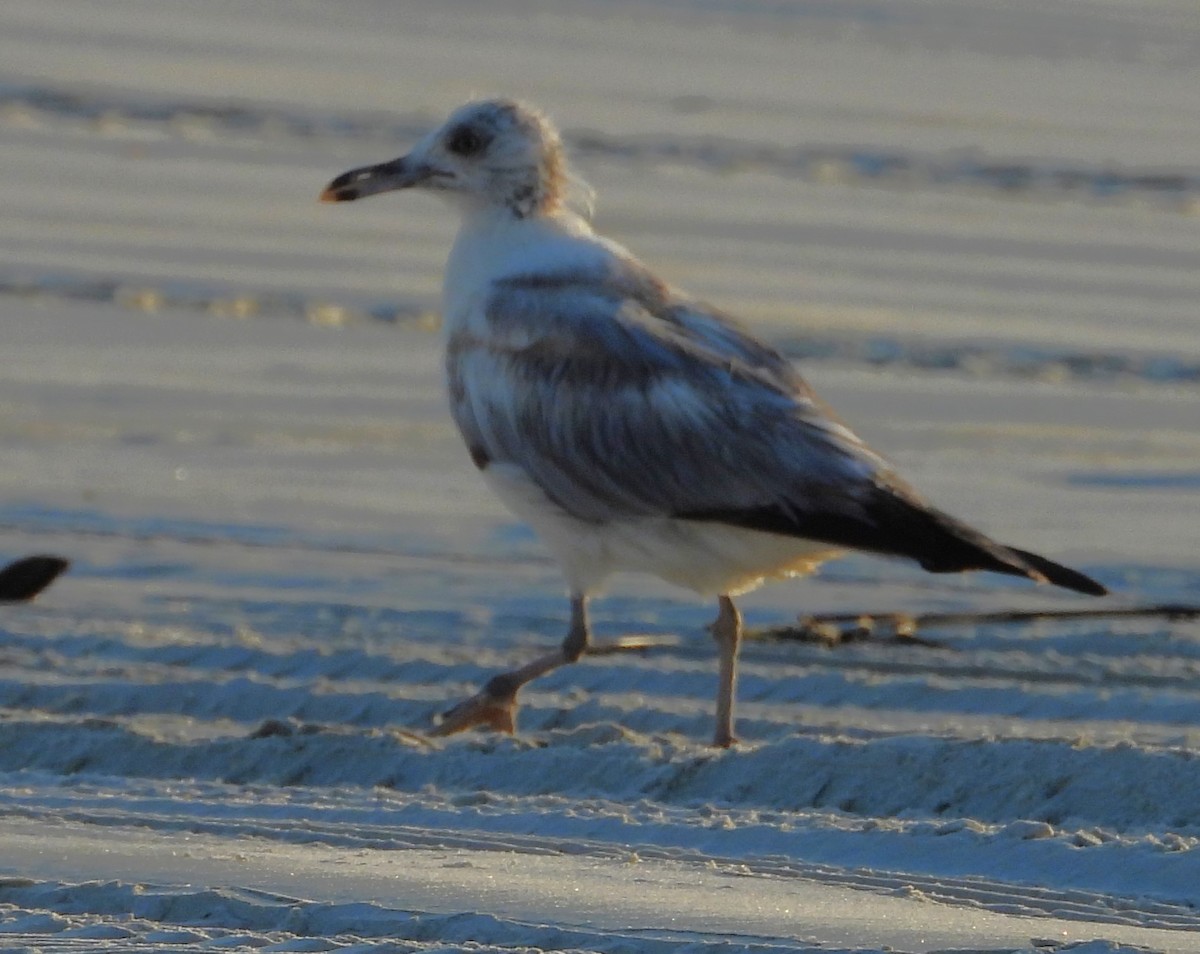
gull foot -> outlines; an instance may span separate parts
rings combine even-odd
[[[428,734],[435,737],[448,736],[478,726],[497,732],[515,734],[515,717],[518,706],[516,695],[519,685],[513,687],[512,680],[497,675],[476,695],[456,705],[439,716],[435,728]]]
[[[499,732],[514,734],[518,692],[523,686],[537,678],[575,661],[572,646],[546,654],[517,669],[492,677],[479,693],[452,708],[438,717],[435,728],[431,731],[430,736],[446,736],[478,726]],[[584,645],[582,655],[601,656],[629,651],[642,651],[678,644],[674,637],[636,637],[627,637],[607,643]]]

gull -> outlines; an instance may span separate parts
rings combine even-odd
[[[329,182],[321,200],[341,203],[395,190],[420,189],[443,196],[459,208],[461,224],[444,272],[443,313],[446,382],[451,410],[474,465],[506,506],[532,527],[561,564],[570,592],[570,625],[561,649],[491,679],[479,693],[444,714],[441,735],[480,724],[512,733],[520,687],[555,668],[577,661],[589,648],[588,600],[618,571],[642,572],[717,600],[718,613],[710,629],[720,659],[714,746],[734,744],[734,702],[743,619],[733,599],[770,579],[805,574],[849,549],[911,559],[933,574],[987,569],[1098,596],[1107,592],[1097,581],[1038,555],[1001,544],[926,502],[828,408],[782,355],[723,312],[674,289],[619,244],[596,233],[571,198],[573,182],[559,132],[541,111],[521,101],[493,99],[463,104],[401,158],[348,171]]]

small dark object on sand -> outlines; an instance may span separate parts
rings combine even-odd
[[[35,555],[16,560],[0,570],[0,603],[12,603],[27,602],[31,600],[47,587],[70,566],[69,561],[61,557],[46,555]]]

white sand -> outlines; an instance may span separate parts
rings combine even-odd
[[[4,607],[0,622],[0,877],[0,926],[18,950],[398,949],[705,950],[727,938],[753,949],[1006,950],[1097,939],[1074,951],[1200,950],[1200,701],[1196,623],[1123,621],[937,631],[949,649],[753,644],[747,649],[741,750],[716,755],[703,748],[715,679],[703,607],[651,581],[629,580],[595,609],[602,632],[680,633],[680,646],[644,657],[594,660],[529,689],[519,741],[471,737],[429,744],[407,735],[494,670],[552,646],[566,626],[560,579],[537,543],[485,493],[443,410],[433,323],[453,218],[436,200],[402,195],[333,209],[314,200],[332,174],[398,153],[426,125],[472,92],[528,95],[556,114],[599,198],[598,224],[684,286],[745,317],[798,356],[823,395],[937,503],[1012,542],[1078,565],[1113,586],[1112,605],[1200,600],[1200,426],[1197,419],[1200,202],[1200,13],[1191,2],[667,2],[162,2],[9,0],[0,7],[0,529],[0,561],[41,550],[73,557],[74,570],[32,607]],[[782,623],[798,612],[1084,605],[1073,596],[991,579],[936,579],[904,566],[858,557],[749,599],[752,623]],[[251,739],[268,718],[312,731]]]

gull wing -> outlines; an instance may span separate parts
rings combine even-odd
[[[475,455],[520,466],[558,506],[583,520],[606,521],[653,516],[710,519],[809,537],[807,528],[837,520],[863,525],[852,545],[862,545],[869,534],[871,504],[881,493],[910,496],[881,458],[830,414],[783,356],[740,329],[730,318],[704,306],[664,296],[631,295],[608,283],[582,280],[550,282],[543,277],[498,282],[483,307],[487,335],[457,334],[449,343],[450,388],[455,417]]]
[[[453,414],[477,464],[504,463],[522,468],[553,502],[582,521],[605,522],[657,517],[709,521],[914,559],[932,573],[984,569],[1043,580],[1091,594],[1104,592],[1093,580],[1039,556],[1005,547],[926,503],[822,404],[787,360],[714,309],[670,295],[659,283],[600,280],[584,275],[515,277],[495,283],[475,326],[486,333],[458,332],[449,341],[447,364]]]

